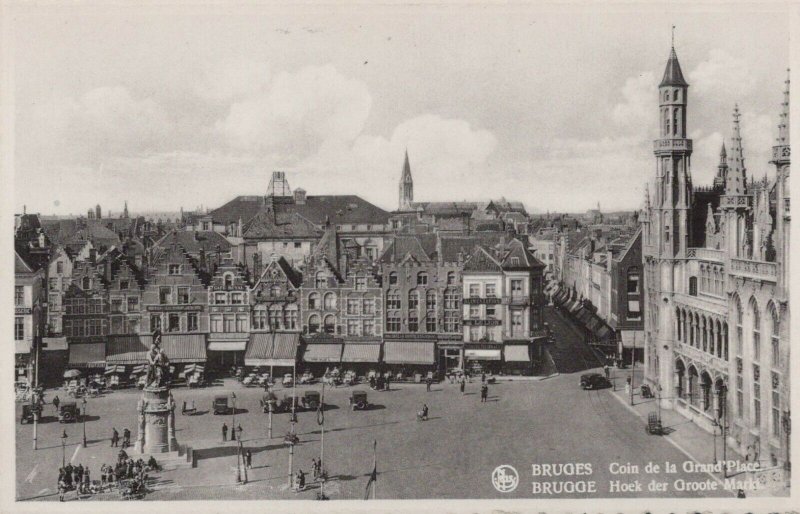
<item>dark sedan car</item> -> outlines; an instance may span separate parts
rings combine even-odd
[[[608,387],[612,387],[610,381],[604,376],[598,373],[593,373],[591,374],[585,374],[580,377],[580,385],[582,389],[599,389]]]

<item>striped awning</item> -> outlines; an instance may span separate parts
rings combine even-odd
[[[314,362],[337,363],[341,361],[342,349],[343,344],[307,344],[303,357],[303,362]]]
[[[518,345],[512,346],[505,346],[504,350],[505,362],[530,362],[529,351],[528,346]]]
[[[366,363],[378,363],[380,359],[381,343],[346,343],[342,354],[341,361],[351,363],[357,363],[361,362]]]
[[[171,363],[178,363],[205,362],[207,358],[206,353],[206,347],[205,334],[163,334],[162,339],[161,347]]]
[[[152,336],[148,335],[118,335],[109,337],[107,353],[107,362],[110,364],[121,364],[132,365],[147,363],[146,353],[152,343]],[[167,357],[172,357],[168,353]]]
[[[70,367],[78,367],[105,368],[105,343],[74,343],[69,346],[69,354],[68,363]]]
[[[68,347],[66,337],[44,337],[42,341],[43,341],[42,349],[46,351],[55,351],[68,350]]]
[[[384,345],[384,362],[391,364],[415,364],[432,365],[435,361],[434,342],[400,341],[387,341]]]
[[[250,336],[245,355],[245,365],[250,366],[294,366],[296,362],[297,350],[299,343],[299,333],[255,333]]]
[[[211,351],[245,351],[247,346],[247,339],[242,341],[217,341],[209,342],[207,350]]]

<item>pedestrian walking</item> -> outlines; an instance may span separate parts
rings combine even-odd
[[[223,421],[222,430],[222,438],[223,442],[226,442],[227,440],[228,427],[226,423],[224,422]]]
[[[112,428],[111,447],[118,447],[119,441],[119,434],[115,427]]]
[[[243,429],[240,424],[239,424],[237,428],[236,429],[239,442],[240,440],[241,442],[242,438]]]
[[[463,395],[465,392],[465,386],[466,380],[462,377],[459,383],[460,391]]]
[[[481,374],[481,382],[484,383],[486,382],[486,376],[485,372]]]
[[[316,480],[318,477],[317,461],[316,458],[312,458],[312,468],[313,478]]]
[[[631,386],[631,377],[627,377],[626,380],[626,394],[630,394]]]
[[[610,379],[610,369],[607,363],[604,366],[604,371],[606,379]]]
[[[426,379],[426,389],[429,393],[431,390],[432,379],[429,377],[426,378]]]
[[[59,502],[65,502],[64,498],[66,490],[66,485],[64,481],[65,480],[59,480],[58,485]]]
[[[56,416],[58,413],[58,407],[59,409],[60,400],[58,396],[57,395],[53,398],[52,402],[56,412]]]
[[[247,469],[252,469],[252,454],[250,450],[247,450],[245,454],[245,461]]]
[[[488,395],[488,385],[484,384],[481,387],[481,402],[484,403],[487,401]]]
[[[389,391],[390,389],[390,383],[391,375],[390,373],[386,375],[385,384],[385,390]]]

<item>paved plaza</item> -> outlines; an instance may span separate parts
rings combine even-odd
[[[471,382],[463,396],[454,383],[435,384],[431,393],[418,384],[393,384],[391,392],[369,392],[370,411],[352,411],[347,406],[351,388],[326,389],[325,436],[325,463],[331,477],[325,492],[333,499],[361,499],[371,469],[373,440],[378,440],[378,498],[531,498],[531,463],[591,462],[600,497],[628,497],[659,496],[652,492],[609,493],[609,480],[638,478],[610,475],[608,463],[631,463],[643,467],[648,461],[681,463],[688,458],[662,438],[646,435],[640,419],[613,396],[612,390],[580,391],[576,373],[538,381],[502,382],[491,387],[487,404],[479,401],[479,380]],[[288,429],[289,414],[273,415],[273,440],[267,439],[267,415],[262,413],[258,402],[264,391],[244,388],[230,379],[223,385],[200,390],[174,389],[175,401],[194,400],[200,413],[194,416],[177,416],[178,441],[196,448],[197,467],[156,473],[147,500],[200,499],[315,498],[318,485],[314,484],[303,493],[287,491],[288,452],[281,439]],[[87,428],[88,449],[81,448],[82,424],[58,424],[52,405],[47,405],[39,429],[39,451],[32,450],[30,425],[17,425],[17,499],[56,500],[55,483],[62,456],[61,435],[63,429],[69,436],[65,459],[88,465],[97,479],[100,464],[113,462],[117,450],[109,447],[111,428],[130,428],[135,439],[135,407],[140,391],[124,389],[89,401]],[[254,454],[247,485],[237,485],[235,443],[221,443],[221,423],[232,424],[232,416],[214,416],[210,411],[213,395],[237,392],[236,424],[243,425],[244,447]],[[294,453],[294,469],[311,470],[311,459],[320,455],[320,430],[314,412],[300,413],[297,429],[301,441]],[[521,486],[505,495],[495,490],[490,479],[493,470],[502,463],[514,466],[521,474]],[[415,414],[424,401],[430,408],[430,421],[418,423]],[[580,494],[556,494],[546,497],[585,497]],[[117,494],[107,493],[97,499],[119,499]],[[311,388],[319,389],[319,385],[298,387],[298,393]]]

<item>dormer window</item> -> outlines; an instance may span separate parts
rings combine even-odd
[[[318,288],[322,288],[326,287],[327,281],[325,274],[325,273],[320,271],[316,273],[315,280],[315,287]]]
[[[171,275],[180,275],[180,270],[181,266],[178,264],[169,264],[168,269],[168,274]]]
[[[233,274],[227,272],[224,276],[224,285],[225,289],[229,289],[233,287]]]
[[[82,289],[87,290],[89,290],[91,287],[91,279],[88,277],[83,277],[82,282]]]

